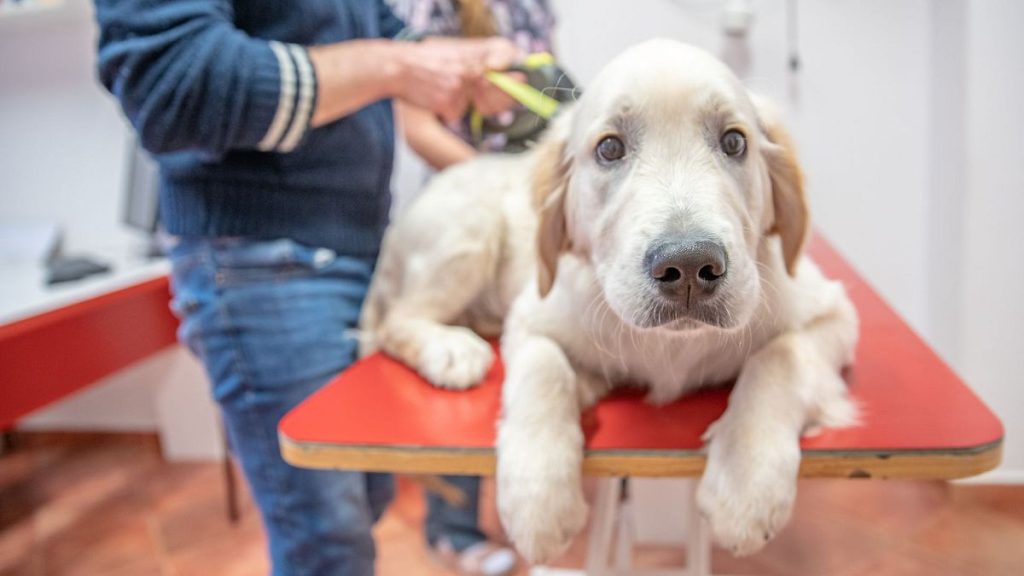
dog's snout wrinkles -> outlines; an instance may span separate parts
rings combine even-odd
[[[688,307],[697,302],[712,295],[727,273],[727,261],[725,249],[720,243],[708,240],[679,239],[660,244],[649,250],[645,258],[646,268],[649,275],[657,284],[661,292],[667,297],[681,301]]]

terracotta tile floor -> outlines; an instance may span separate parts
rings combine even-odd
[[[226,521],[221,470],[218,464],[168,464],[161,460],[155,438],[145,436],[46,435],[21,436],[16,450],[0,458],[0,575],[250,575],[267,573],[263,538],[256,511],[244,493],[241,519],[236,526]],[[875,481],[803,481],[793,522],[762,554],[738,560],[716,551],[715,570],[736,574],[800,576],[965,575],[1024,576],[1024,487],[977,486]],[[378,572],[383,576],[439,576],[449,574],[431,563],[423,547],[421,525],[424,507],[419,485],[403,480],[396,501],[376,528],[379,550]],[[645,547],[637,551],[637,565],[670,566],[685,562],[681,549]],[[580,566],[586,542],[578,541],[560,565]],[[497,525],[493,508],[484,507],[481,522],[491,531]]]

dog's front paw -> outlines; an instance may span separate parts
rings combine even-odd
[[[430,338],[424,345],[421,351],[419,371],[429,381],[437,387],[460,390],[469,388],[481,382],[494,361],[494,354],[490,345],[468,328],[456,326],[445,326]]]
[[[532,477],[521,473],[499,473],[497,495],[500,517],[506,533],[517,550],[530,563],[543,563],[556,559],[564,554],[575,537],[585,526],[587,514],[587,506],[583,496],[580,478],[566,478],[558,479],[541,476]]]
[[[709,523],[715,543],[738,556],[748,555],[758,551],[781,530],[790,517],[795,500],[797,476],[799,467],[799,447],[794,437],[784,446],[758,443],[760,453],[754,453],[740,444],[731,442],[719,426],[712,440],[707,465],[697,490],[697,504],[701,513]]]

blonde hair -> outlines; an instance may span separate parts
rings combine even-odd
[[[496,35],[497,31],[490,11],[484,0],[457,0],[458,10],[462,36],[469,38],[489,37]]]

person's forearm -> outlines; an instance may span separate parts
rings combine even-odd
[[[418,43],[412,43],[381,40],[358,40],[307,48],[307,53],[315,73],[317,88],[317,101],[310,125],[318,126],[334,121],[382,98],[395,98],[424,109],[448,121],[455,121],[462,117],[470,99],[473,86],[487,67],[498,69],[508,65],[517,53],[513,45],[505,40],[434,39]]]
[[[403,46],[395,42],[384,40],[355,40],[341,43],[307,48],[317,79],[317,101],[311,122],[314,127],[328,123],[350,114],[375,101],[395,96],[395,83],[402,73],[403,61]]]
[[[475,155],[476,150],[448,129],[431,113],[423,109],[399,102],[396,106],[396,112],[406,141],[415,153],[434,168],[440,170],[469,159]]]
[[[437,122],[431,130],[432,136],[420,139],[416,144],[410,143],[416,153],[436,170],[442,170],[451,166],[468,160],[476,155],[476,150]]]
[[[201,2],[182,0],[161,2],[161,11],[155,11],[150,0],[95,0],[98,31],[97,75],[102,84],[116,97],[124,113],[138,133],[142,145],[152,153],[167,153],[193,149],[215,156],[234,149],[254,149],[286,153],[296,147],[306,132],[314,98],[314,81],[305,49],[295,44],[254,38],[235,27],[231,0],[212,0]]]

